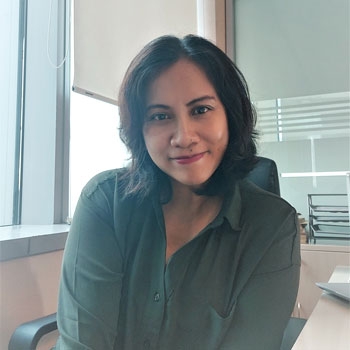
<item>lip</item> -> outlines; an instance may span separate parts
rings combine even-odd
[[[184,165],[193,163],[199,161],[204,156],[206,152],[201,152],[203,153],[193,154],[195,155],[185,156],[176,157],[170,158],[179,164]]]

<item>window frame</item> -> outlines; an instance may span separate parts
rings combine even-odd
[[[46,51],[48,43],[53,43],[53,54],[59,59],[65,56],[67,46],[70,42],[70,0],[57,3],[57,9],[50,8],[51,14],[56,14],[56,18],[52,17],[47,30],[52,32],[47,41],[38,48],[36,40],[41,40],[36,37],[38,33],[30,33],[30,25],[34,26],[34,16],[27,18],[26,43],[26,49],[24,61],[25,73],[24,80],[22,113],[23,117],[23,133],[20,166],[21,177],[19,199],[19,224],[26,225],[45,225],[65,223],[68,215],[69,185],[69,128],[70,110],[69,106],[70,100],[70,56],[68,52],[64,65],[57,69],[49,65],[43,66],[34,52],[39,48]],[[42,77],[50,76],[46,81],[43,77],[41,82],[50,84],[51,90],[45,96],[45,87],[37,85],[39,80],[29,71],[28,67],[35,71],[44,70]],[[53,139],[41,139],[44,133],[50,133]],[[40,99],[51,99],[46,106]],[[27,8],[33,12],[37,9],[33,8]],[[49,180],[43,182],[44,178]],[[51,23],[53,28],[49,28]]]
[[[66,223],[69,211],[69,152],[70,130],[70,49],[70,32],[71,0],[53,2],[20,0],[19,31],[18,88],[16,118],[16,166],[14,190],[13,225],[0,226],[0,261],[54,251],[64,248],[65,240],[69,227]],[[55,68],[47,63],[48,54],[53,62],[65,60],[63,65]]]

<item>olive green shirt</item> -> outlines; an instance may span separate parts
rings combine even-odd
[[[222,208],[218,216],[192,240],[180,249],[166,262],[166,238],[164,220],[158,192],[139,203],[135,198],[122,199],[118,189],[117,170],[103,172],[91,180],[84,189],[78,203],[65,249],[59,295],[58,324],[60,337],[55,349],[86,349],[105,350],[112,349],[135,350],[149,349],[180,350],[212,350],[216,349],[245,350],[279,350],[283,332],[293,309],[298,288],[300,264],[300,252],[297,217],[294,208],[281,198],[260,189],[247,181],[239,181],[229,188]]]

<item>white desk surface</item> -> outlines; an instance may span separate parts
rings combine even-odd
[[[350,350],[350,303],[324,292],[323,292],[316,306],[293,347],[292,350]],[[350,282],[350,266],[337,266],[328,282]]]

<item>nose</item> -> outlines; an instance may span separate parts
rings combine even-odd
[[[170,143],[171,143],[171,146],[176,147],[183,148],[187,148],[196,143],[199,141],[199,137],[195,126],[195,122],[193,121],[188,118],[178,118],[176,123],[176,127],[173,134],[172,135]]]

